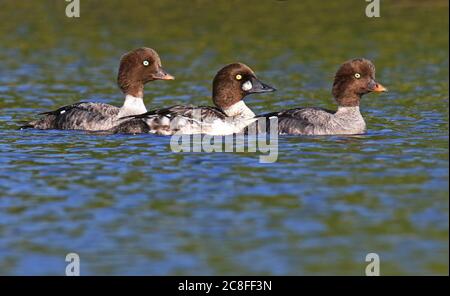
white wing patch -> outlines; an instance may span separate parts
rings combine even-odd
[[[246,81],[242,86],[242,90],[247,91],[251,89],[252,89],[253,85],[252,85],[251,81]]]

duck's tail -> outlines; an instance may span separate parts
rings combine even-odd
[[[29,122],[21,121],[23,122],[17,122],[21,125],[18,128],[18,130],[23,130],[27,129],[34,128],[36,127],[37,121],[33,121]]]

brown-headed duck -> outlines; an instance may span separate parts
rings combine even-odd
[[[372,92],[384,92],[388,90],[375,80],[375,65],[370,61],[363,58],[356,58],[348,61],[342,64],[335,75],[332,92],[338,106],[337,110],[333,111],[315,107],[303,107],[265,114],[256,117],[274,118],[278,118],[278,134],[305,135],[345,135],[362,134],[366,132],[366,124],[360,112],[360,100],[363,95]],[[266,130],[269,130],[269,123]]]
[[[252,70],[247,65],[240,63],[234,63],[226,66],[219,70],[213,81],[212,99],[215,106],[194,106],[176,105],[171,107],[153,110],[141,115],[131,116],[129,120],[120,124],[111,131],[115,133],[152,133],[164,135],[183,134],[197,134],[226,135],[240,132],[249,124],[255,120],[253,111],[244,103],[243,99],[249,94],[273,92],[274,88],[260,81]]]
[[[104,103],[84,102],[80,102],[70,105],[62,107],[56,110],[42,113],[44,116],[37,120],[33,121],[21,128],[51,129],[76,130],[87,130],[92,131],[107,130],[112,128],[120,123],[123,117],[148,112],[143,102],[144,90],[144,85],[148,82],[156,80],[172,80],[175,78],[166,72],[162,67],[160,58],[157,52],[150,48],[143,47],[135,49],[125,54],[121,57],[117,81],[120,88],[125,95],[124,103],[122,107],[118,107]]]

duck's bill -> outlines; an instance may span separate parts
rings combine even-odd
[[[273,92],[277,90],[273,87],[269,85],[262,82],[256,78],[252,78],[249,82],[251,83],[251,88],[247,89],[244,89],[249,93],[260,93]]]
[[[163,68],[159,68],[158,72],[154,75],[154,78],[160,80],[174,80],[175,78],[175,77],[166,72]]]
[[[374,84],[372,88],[371,87],[371,91],[376,92],[386,92],[388,91],[386,87],[385,88],[382,84],[375,82],[374,83]]]

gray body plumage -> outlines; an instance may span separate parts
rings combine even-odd
[[[176,105],[171,107],[152,110],[143,114],[124,118],[125,120],[111,130],[114,133],[153,133],[161,135],[172,135],[184,128],[191,126],[196,126],[198,121],[202,118],[208,119],[217,118],[223,118],[227,116],[218,109],[213,107]]]
[[[339,107],[337,111],[332,111],[319,108],[299,108],[266,114],[258,116],[268,118],[277,117],[278,119],[278,130],[279,134],[306,135],[341,135],[362,134],[366,132],[366,124],[359,110],[359,107]]]
[[[240,132],[246,126],[255,119],[239,116],[229,116],[218,108],[207,106],[190,106],[176,105],[168,108],[153,110],[141,115],[133,116],[112,129],[112,133],[153,133],[163,135],[172,135],[176,133],[183,134],[203,134],[224,135],[236,133]]]
[[[26,127],[31,127],[39,129],[62,129],[85,130],[93,131],[110,129],[119,123],[119,116],[120,108],[112,105],[101,103],[81,102],[71,105],[65,106],[53,111],[42,113],[43,117],[35,121],[29,123]]]

